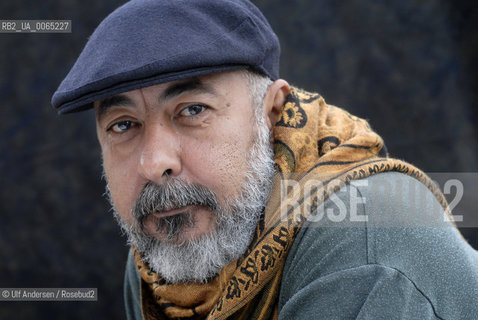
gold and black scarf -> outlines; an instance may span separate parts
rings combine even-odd
[[[145,319],[167,319],[171,318],[190,319],[278,319],[277,298],[279,294],[282,272],[288,253],[294,239],[311,210],[306,203],[321,204],[337,187],[331,187],[327,182],[340,181],[346,184],[353,180],[365,178],[374,174],[391,171],[401,172],[414,177],[426,185],[435,195],[445,209],[446,200],[430,179],[425,174],[415,167],[402,161],[387,158],[383,141],[370,127],[366,121],[351,115],[342,109],[328,105],[320,95],[293,88],[287,99],[281,115],[274,129],[274,144],[275,160],[279,181],[294,173],[301,187],[312,177],[320,176],[323,184],[318,190],[309,194],[313,199],[299,199],[296,205],[282,210],[280,183],[275,181],[263,218],[258,225],[252,242],[243,256],[222,269],[219,275],[206,284],[193,283],[183,284],[167,284],[143,262],[139,253],[135,252],[135,262],[141,277],[141,291],[142,311]],[[281,216],[281,212],[287,212],[287,217]]]

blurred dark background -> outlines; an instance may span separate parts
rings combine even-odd
[[[127,247],[103,197],[104,183],[101,179],[100,152],[96,141],[94,120],[92,112],[59,117],[49,104],[51,95],[70,68],[97,24],[123,1],[23,1],[3,0],[0,4],[0,19],[72,19],[73,32],[68,34],[0,34],[0,287],[98,287],[98,302],[0,302],[0,319],[124,319],[122,280]],[[281,76],[293,84],[322,94],[328,103],[344,107],[354,114],[369,119],[373,128],[383,136],[392,156],[406,160],[429,172],[478,172],[478,14],[476,1],[402,0],[378,1],[291,0],[287,1],[257,0],[256,4],[262,9],[280,38],[282,50]],[[477,229],[469,228],[461,230],[472,245],[478,249]]]

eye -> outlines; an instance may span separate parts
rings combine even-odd
[[[137,124],[130,120],[124,120],[115,123],[108,128],[107,131],[112,131],[116,133],[123,133],[127,131],[131,128],[135,126]]]
[[[190,116],[194,116],[199,114],[204,111],[207,107],[207,106],[200,104],[192,104],[194,105],[190,105],[182,109],[179,113],[179,115],[187,117]]]

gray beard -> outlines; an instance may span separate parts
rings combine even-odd
[[[249,169],[245,172],[241,190],[238,196],[230,201],[224,206],[220,206],[214,193],[204,187],[196,185],[188,185],[181,181],[171,181],[162,186],[148,184],[144,189],[135,205],[133,210],[134,224],[130,225],[120,217],[111,200],[108,185],[106,193],[113,208],[113,213],[123,231],[127,236],[129,244],[134,246],[153,271],[161,275],[167,283],[179,283],[192,281],[205,283],[211,278],[217,275],[222,268],[245,253],[266,205],[270,193],[275,172],[274,168],[273,151],[270,141],[270,132],[264,121],[256,124],[256,135],[247,161]],[[166,234],[166,241],[160,241],[144,232],[142,225],[146,216],[155,211],[162,211],[191,204],[196,205],[199,200],[199,205],[207,207],[215,214],[216,226],[212,232],[187,241],[180,241],[182,228],[194,226],[194,221],[188,213],[166,218],[157,219],[156,224],[157,230]],[[196,192],[202,193],[197,196],[187,196]],[[157,200],[158,193],[162,196]]]

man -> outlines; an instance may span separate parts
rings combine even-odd
[[[371,130],[366,122],[326,103],[319,95],[293,88],[278,75],[279,42],[261,12],[248,1],[179,0],[175,1],[132,1],[119,8],[104,20],[90,38],[79,58],[54,95],[51,102],[61,114],[94,108],[108,194],[116,216],[132,247],[127,263],[125,281],[125,301],[128,318],[161,319],[173,318],[204,319],[366,319],[375,318],[428,319],[475,319],[478,314],[478,255],[463,239],[449,220],[445,199],[424,174],[409,164],[388,158],[381,138]]]

